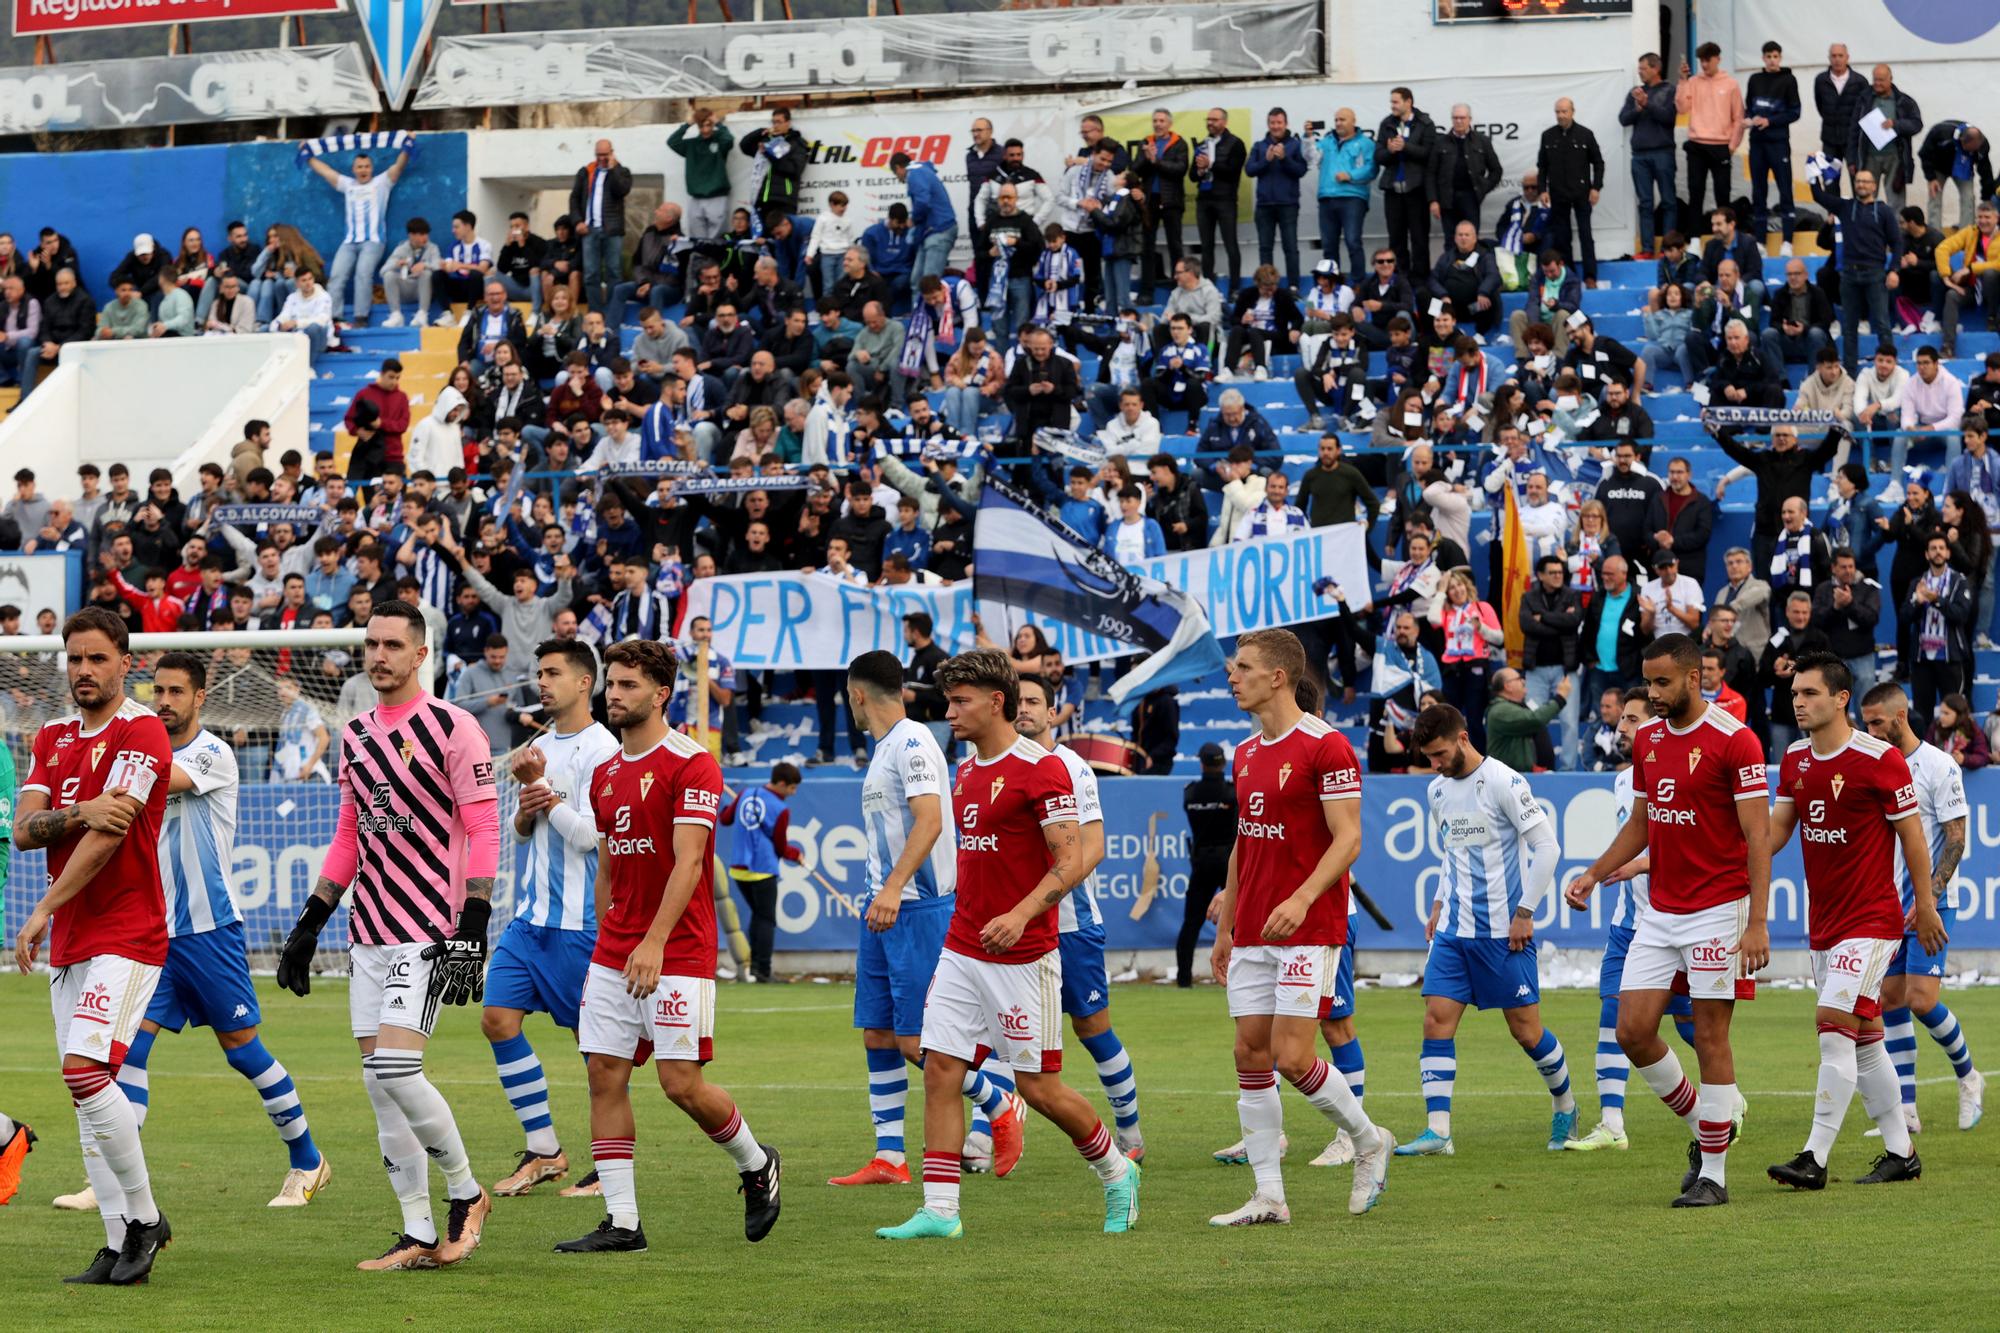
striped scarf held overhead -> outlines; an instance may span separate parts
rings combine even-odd
[[[421,151],[416,136],[406,130],[351,133],[325,136],[302,141],[295,156],[295,165],[303,170],[309,161],[331,152],[382,151],[392,150],[399,154],[407,154],[414,161]]]

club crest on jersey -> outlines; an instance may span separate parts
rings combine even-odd
[[[1829,785],[1832,797],[1838,801],[1845,784],[1845,774],[1836,773],[1830,780]]]
[[[107,749],[106,741],[100,740],[93,747],[90,753],[90,764],[93,770],[97,768]]]
[[[996,801],[1005,784],[1004,776],[993,778],[990,788],[989,801]]]
[[[1293,771],[1293,766],[1289,761],[1280,765],[1278,772],[1278,787],[1281,792]]]
[[[1694,772],[1703,756],[1703,751],[1697,746],[1688,752],[1688,768],[1690,773]]]
[[[406,737],[401,740],[399,747],[399,753],[404,764],[408,765],[413,754],[414,744],[411,738]]]
[[[640,776],[639,789],[642,802],[648,797],[651,787],[655,781],[655,774],[649,770]]]

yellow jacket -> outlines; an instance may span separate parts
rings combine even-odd
[[[1937,245],[1935,252],[1936,267],[1941,275],[1948,276],[1952,273],[1951,255],[1965,253],[1967,269],[1976,274],[2000,271],[2000,231],[1988,240],[1985,259],[1975,259],[1977,227],[1967,227],[1955,232]]]

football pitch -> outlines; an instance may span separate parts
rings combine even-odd
[[[644,1323],[676,1328],[1361,1326],[1365,1328],[1992,1327],[2000,1315],[2000,1112],[1970,1134],[1956,1131],[1956,1089],[1941,1053],[1919,1032],[1922,1181],[1854,1187],[1877,1151],[1857,1098],[1835,1149],[1826,1191],[1797,1195],[1764,1179],[1763,1167],[1796,1153],[1809,1126],[1817,1058],[1809,993],[1768,990],[1737,1017],[1738,1080],[1751,1105],[1744,1137],[1730,1153],[1730,1207],[1672,1211],[1687,1137],[1634,1078],[1627,1152],[1547,1153],[1547,1093],[1496,1015],[1469,1014],[1459,1037],[1453,1158],[1397,1159],[1382,1204],[1363,1219],[1345,1213],[1350,1168],[1308,1169],[1331,1128],[1293,1091],[1285,1091],[1291,1226],[1219,1231],[1205,1221],[1249,1197],[1250,1172],[1213,1163],[1210,1152],[1238,1138],[1228,1020],[1219,988],[1116,987],[1112,1014],[1136,1067],[1147,1148],[1141,1222],[1127,1237],[1101,1235],[1101,1192],[1092,1173],[1048,1122],[1030,1119],[1024,1161],[1010,1178],[966,1177],[962,1241],[894,1244],[872,1236],[919,1206],[918,1187],[829,1188],[823,1181],[861,1166],[872,1150],[861,1055],[846,985],[721,986],[713,1079],[732,1090],[754,1131],[784,1154],[783,1220],[763,1244],[747,1245],[731,1164],[645,1080],[636,1084],[639,1186],[649,1254],[558,1257],[549,1247],[597,1225],[600,1201],[557,1198],[555,1185],[497,1203],[478,1254],[453,1270],[362,1275],[352,1265],[385,1249],[398,1223],[347,1023],[345,983],[322,978],[302,1001],[259,979],[266,1042],[297,1080],[315,1137],[335,1167],[331,1185],[304,1211],[270,1211],[285,1156],[253,1093],[203,1030],[161,1037],[151,1061],[152,1108],[144,1133],[156,1192],[176,1235],[145,1288],[63,1287],[103,1241],[98,1219],[47,1205],[83,1184],[73,1116],[55,1066],[45,978],[0,978],[0,1109],[34,1124],[41,1138],[13,1204],[0,1212],[0,1322],[13,1327],[294,1328],[596,1328]],[[521,1140],[472,1009],[443,1017],[427,1068],[452,1104],[483,1183],[506,1174]],[[1357,1023],[1367,1056],[1367,1109],[1403,1141],[1424,1127],[1416,1070],[1422,1002],[1413,990],[1362,990]],[[556,1126],[574,1162],[588,1155],[584,1070],[568,1039],[535,1017],[528,1026],[552,1085]],[[1584,1130],[1594,1123],[1595,995],[1555,990],[1543,1012],[1568,1052]],[[1984,1062],[2000,1041],[2000,989],[1947,993]],[[1066,1032],[1067,1078],[1104,1111],[1092,1065]],[[912,1150],[922,1104],[912,1087]]]

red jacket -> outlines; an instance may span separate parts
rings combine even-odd
[[[569,379],[566,375],[550,390],[546,402],[546,424],[551,430],[560,428],[572,413],[581,413],[588,422],[596,423],[602,415],[604,408],[603,394],[593,379],[585,378],[583,391],[580,395],[573,390]]]
[[[121,595],[140,615],[143,633],[165,633],[177,631],[185,608],[182,600],[169,594],[154,598],[125,579],[122,573],[114,571],[113,578]]]
[[[387,462],[404,463],[404,438],[411,425],[409,399],[402,390],[386,391],[371,383],[356,391],[344,419],[345,428],[351,434],[355,433],[356,406],[365,400],[373,404],[379,412],[377,423],[380,437]]]
[[[182,563],[167,574],[167,594],[184,601],[195,593],[201,586],[201,573],[199,569],[190,569]]]

